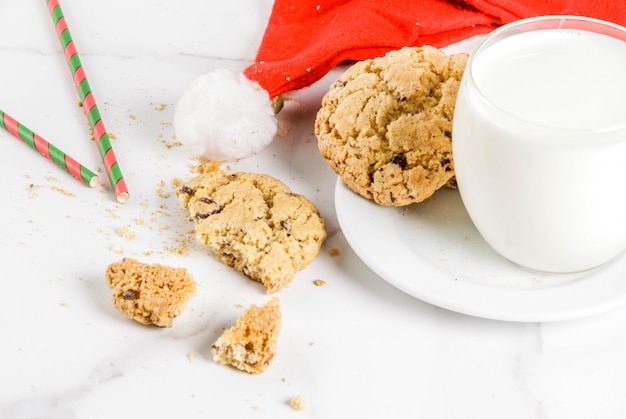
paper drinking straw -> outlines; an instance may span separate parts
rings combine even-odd
[[[89,187],[93,187],[101,183],[97,175],[53,145],[20,123],[4,112],[0,110],[0,126],[21,140],[32,148],[38,151],[49,160],[55,163],[60,167],[68,172],[77,179]]]
[[[106,130],[78,54],[60,5],[58,0],[46,0],[50,14],[55,25],[57,34],[62,46],[68,64],[73,77],[75,86],[83,105],[83,110],[91,127],[96,144],[104,164],[114,195],[118,202],[125,203],[130,196],[118,162],[112,147],[109,136]]]

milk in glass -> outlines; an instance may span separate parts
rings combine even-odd
[[[453,138],[453,153],[459,190],[471,218],[486,241],[503,256],[525,267],[548,272],[571,272],[593,268],[615,257],[626,249],[626,87],[626,32],[621,39],[587,30],[558,28],[532,29],[522,27],[496,40],[486,42],[471,56],[460,88],[454,117]]]

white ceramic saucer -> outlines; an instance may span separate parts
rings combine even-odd
[[[511,321],[538,322],[573,319],[597,314],[626,303],[626,255],[596,270],[573,274],[547,274],[528,271],[510,262],[499,255],[484,241],[473,225],[456,190],[443,189],[424,202],[401,208],[379,206],[353,192],[338,179],[335,192],[335,204],[338,220],[347,241],[362,261],[380,277],[401,290],[428,303],[454,311],[483,318]]]

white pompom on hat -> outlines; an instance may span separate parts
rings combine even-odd
[[[257,153],[271,142],[277,130],[277,125],[269,94],[257,83],[240,74],[224,69],[217,69],[191,81],[177,105],[174,118],[177,139],[187,146],[193,155],[209,157],[213,160],[235,160]]]

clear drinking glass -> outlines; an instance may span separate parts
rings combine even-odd
[[[453,127],[453,152],[456,177],[463,202],[474,224],[486,241],[501,255],[522,266],[535,270],[550,272],[576,272],[596,267],[620,255],[626,247],[626,28],[591,18],[568,16],[545,16],[518,21],[504,26],[487,35],[471,54],[458,94]]]

